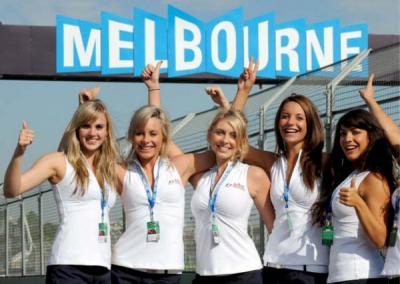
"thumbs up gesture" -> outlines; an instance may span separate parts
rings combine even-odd
[[[28,123],[25,121],[23,121],[22,129],[20,130],[19,137],[18,146],[22,148],[24,150],[28,145],[32,144],[34,137],[34,131],[30,129],[29,128]]]
[[[158,61],[156,65],[156,66],[149,64],[144,68],[141,74],[141,77],[145,84],[149,90],[159,89],[159,81],[160,69],[163,62],[164,61]]]
[[[339,193],[339,201],[343,204],[348,206],[355,207],[362,198],[361,197],[356,186],[355,180],[355,176],[351,179],[351,183],[349,187],[342,187]]]

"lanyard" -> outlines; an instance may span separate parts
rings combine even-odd
[[[209,207],[211,211],[213,219],[215,218],[216,206],[216,201],[218,193],[220,188],[224,183],[236,164],[236,163],[229,162],[228,165],[219,181],[216,185],[215,180],[215,178],[217,170],[217,167],[215,166],[211,169],[211,173],[210,176],[211,180],[210,191],[209,203]]]
[[[156,201],[157,194],[158,188],[158,184],[159,174],[161,165],[161,161],[159,158],[157,162],[158,167],[157,176],[156,174],[153,190],[151,188],[146,175],[143,169],[138,160],[134,159],[134,165],[141,179],[146,192],[149,205],[150,213],[150,217],[151,221],[153,221],[154,213],[153,209],[155,205]]]
[[[102,222],[104,222],[104,210],[107,205],[108,197],[109,196],[107,190],[105,189],[101,189],[101,212],[102,210],[101,214]]]
[[[284,182],[284,187],[283,198],[285,202],[285,208],[288,209],[289,207],[289,186],[290,180],[288,181],[286,181],[288,174],[289,169],[288,168],[288,162],[286,165],[286,176]],[[296,167],[298,162],[300,158],[302,153],[302,148],[299,152],[294,168]]]

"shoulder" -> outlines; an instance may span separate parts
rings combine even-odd
[[[249,180],[259,183],[263,182],[264,183],[269,183],[269,179],[265,171],[261,168],[257,166],[249,166],[248,171],[248,176]]]
[[[382,174],[374,172],[370,172],[361,182],[359,186],[359,190],[362,195],[373,196],[380,195],[384,192],[384,195],[390,195],[390,191],[388,183],[386,179]]]

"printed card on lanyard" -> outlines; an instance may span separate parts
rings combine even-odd
[[[108,232],[108,225],[104,220],[104,211],[107,205],[108,195],[110,194],[108,194],[106,189],[102,189],[101,192],[101,221],[98,225],[98,242],[101,243],[105,243],[107,242]]]
[[[400,205],[400,187],[398,187],[394,194],[396,194],[395,203],[395,215],[394,217],[392,229],[389,236],[389,241],[388,246],[393,247],[394,247],[398,238],[397,239],[397,235],[399,227],[398,221],[399,217]]]
[[[334,234],[334,228],[332,222],[332,216],[331,201],[329,201],[329,205],[327,205],[327,207],[325,211],[326,215],[324,224],[322,228],[322,244],[326,246],[330,246],[333,244]]]
[[[217,167],[215,166],[211,169],[210,178],[211,179],[210,186],[209,203],[209,207],[211,211],[212,217],[211,231],[214,243],[215,244],[219,244],[221,240],[220,239],[220,232],[218,226],[216,222],[216,202],[219,190],[224,184],[225,181],[236,164],[236,163],[229,162],[227,167],[224,172],[218,183],[215,183],[215,179],[217,170]]]
[[[156,203],[156,199],[158,190],[158,186],[159,174],[162,163],[160,159],[158,159],[157,164],[157,174],[155,178],[153,190],[152,190],[145,173],[139,162],[140,161],[135,160],[134,164],[137,171],[141,179],[146,192],[149,205],[150,215],[150,221],[146,222],[147,228],[147,242],[158,242],[160,239],[160,226],[159,222],[154,220],[154,207]]]

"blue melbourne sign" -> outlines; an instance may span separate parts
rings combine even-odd
[[[131,74],[136,77],[147,64],[162,60],[161,72],[173,77],[205,73],[237,77],[247,65],[251,56],[260,61],[258,77],[264,78],[289,77],[326,66],[359,53],[368,47],[368,26],[364,24],[341,27],[338,19],[308,25],[303,18],[283,23],[276,23],[274,12],[248,20],[243,19],[243,9],[239,8],[206,23],[172,6],[168,6],[168,19],[164,18],[137,8],[133,9],[133,20],[105,12],[101,12],[101,23],[93,23],[57,15],[56,24],[56,60],[58,73],[98,71],[105,75],[116,74]],[[335,72],[327,68],[327,72]]]

